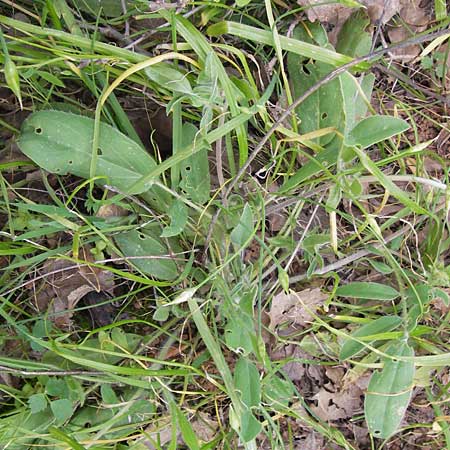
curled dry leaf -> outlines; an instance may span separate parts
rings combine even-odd
[[[289,294],[281,293],[277,295],[273,298],[269,314],[270,318],[269,328],[273,330],[280,324],[285,324],[297,326],[304,326],[313,320],[313,315],[324,303],[328,296],[320,291],[319,287],[311,289],[306,289],[297,293],[293,292]]]
[[[107,218],[124,217],[128,215],[128,211],[124,208],[119,205],[115,204],[105,204],[100,207],[96,215],[98,217],[103,218]]]
[[[70,327],[73,314],[73,310],[76,306],[79,300],[89,293],[94,291],[98,292],[102,291],[112,293],[114,286],[113,276],[111,272],[86,265],[77,265],[70,261],[63,259],[52,259],[45,263],[37,276],[44,276],[44,281],[39,285],[34,285],[33,288],[35,292],[35,303],[38,311],[43,312],[47,311],[49,315],[49,319],[53,321],[57,327],[66,329]],[[88,248],[82,248],[81,257],[88,262],[94,262]]]

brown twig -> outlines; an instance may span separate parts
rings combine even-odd
[[[225,190],[222,199],[226,199],[232,191],[240,179],[246,172],[251,163],[263,148],[271,136],[284,121],[290,116],[293,111],[311,95],[323,86],[351,68],[359,64],[376,58],[396,49],[403,48],[415,44],[423,43],[434,39],[449,33],[449,27],[434,33],[407,40],[379,50],[370,53],[366,55],[355,59],[335,69],[307,90],[290,105],[286,109],[262,138],[260,142],[251,153],[244,164]],[[211,240],[214,227],[217,222],[221,209],[217,209],[210,223],[206,239],[203,256],[205,258]]]

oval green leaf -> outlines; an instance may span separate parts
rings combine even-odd
[[[250,205],[246,203],[238,223],[236,227],[232,231],[230,235],[231,241],[237,246],[241,247],[250,239],[254,232],[253,225],[253,214]]]
[[[259,405],[261,398],[260,379],[258,371],[255,365],[246,358],[245,357],[241,357],[236,364],[234,372],[234,380],[235,388],[240,392],[242,401],[247,408],[255,407]]]
[[[359,146],[365,148],[382,141],[407,130],[409,126],[407,122],[401,119],[392,116],[374,115],[361,120],[349,133],[345,140],[345,144],[349,146]]]
[[[382,300],[387,301],[395,299],[400,295],[398,291],[391,287],[383,284],[370,282],[355,282],[340,286],[336,289],[336,296],[355,298],[373,300]]]
[[[364,406],[367,425],[370,433],[376,438],[387,439],[397,431],[410,400],[413,385],[414,371],[414,361],[401,361],[397,359],[385,358],[383,370],[374,372],[370,380]],[[399,341],[392,344],[385,353],[393,357],[414,357],[413,349],[404,342]]]
[[[84,178],[90,178],[90,167],[92,156],[92,142],[94,126],[94,119],[75,114],[59,111],[47,110],[37,112],[29,116],[23,124],[18,144],[22,152],[41,167],[50,172],[62,175],[69,173]],[[141,191],[129,192],[129,188],[156,167],[156,163],[150,155],[135,142],[116,129],[101,122],[97,163],[95,174],[105,178],[98,180],[99,184],[111,184],[123,192],[137,194],[148,190],[152,183],[145,185]]]

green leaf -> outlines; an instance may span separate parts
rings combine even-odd
[[[409,403],[413,386],[414,370],[414,364],[413,360],[404,361],[396,359],[395,357],[410,357],[414,356],[413,350],[404,342],[395,342],[388,349],[386,353],[395,359],[385,358],[382,371],[374,372],[369,383],[364,405],[366,421],[370,432],[376,438],[386,439],[396,432],[400,424]]]
[[[371,259],[368,259],[368,261],[376,271],[380,272],[381,274],[388,275],[392,273],[393,269],[388,265],[383,262]]]
[[[165,63],[160,63],[143,69],[150,80],[154,81],[156,84],[172,91],[182,93],[188,95],[192,95],[192,88],[186,74],[174,68],[171,64]]]
[[[344,132],[344,136],[347,136],[354,127],[356,123],[362,119],[366,115],[372,94],[375,77],[373,74],[365,74],[362,78],[358,79],[347,72],[340,76],[341,87],[344,104],[345,123]]]
[[[371,344],[377,340],[376,335],[379,333],[387,332],[395,329],[402,323],[402,319],[397,316],[384,316],[370,322],[362,326],[352,333],[351,336],[355,338],[360,338],[369,336],[374,338],[366,343]],[[342,346],[339,357],[342,361],[343,360],[353,357],[365,348],[364,344],[351,339],[347,339]]]
[[[100,389],[101,394],[103,403],[107,405],[115,404],[119,403],[118,397],[116,395],[114,391],[109,384],[102,384],[101,388]]]
[[[263,394],[264,402],[268,403],[276,408],[279,408],[280,404],[287,408],[289,404],[292,400],[294,394],[294,390],[291,382],[279,377],[275,375],[269,375],[264,379],[263,390]]]
[[[32,415],[42,411],[46,409],[47,405],[47,399],[45,395],[41,393],[42,394],[35,394],[29,397],[28,402]]]
[[[342,129],[344,115],[343,114],[343,102],[342,93],[340,87],[340,80],[336,78],[323,86],[307,98],[296,110],[296,112],[300,120],[300,129],[301,133],[307,133],[330,127],[338,130]],[[303,57],[289,52],[287,59],[288,70],[294,96],[299,97],[326,75],[330,73],[333,69],[332,65],[319,61],[307,60]],[[301,41],[312,43],[314,41],[307,32],[303,24],[294,29],[294,37]],[[318,40],[324,32],[322,25],[308,23],[308,29],[311,29],[314,37],[318,34]],[[317,139],[317,143],[323,146],[328,145],[333,139],[336,133],[329,133]]]
[[[182,271],[182,261],[178,262],[180,270],[174,260],[170,259],[170,252],[167,246],[159,237],[156,231],[148,226],[139,230],[133,230],[115,235],[115,241],[120,250],[128,257],[147,257],[142,259],[136,258],[129,261],[145,273],[162,280],[173,280],[177,278]],[[180,250],[175,241],[170,241],[173,253]]]
[[[210,200],[210,174],[208,158],[208,148],[205,147],[182,161],[180,165],[181,169],[181,178],[180,187],[192,201],[202,204]],[[183,125],[182,134],[183,132],[182,143],[184,149],[196,142],[200,140],[200,136],[197,127],[189,123]]]
[[[69,435],[65,433],[61,430],[57,428],[52,426],[53,427],[49,427],[48,431],[52,437],[53,437],[60,441],[64,442],[70,446],[73,450],[86,450],[86,448],[74,439]]]
[[[401,189],[386,175],[382,172],[363,150],[358,147],[353,147],[354,152],[357,154],[362,164],[379,182],[389,193],[413,211],[419,214],[422,214],[433,217],[433,212],[422,207],[409,197],[408,194]]]
[[[391,287],[383,284],[371,282],[353,282],[346,285],[339,286],[336,291],[337,296],[354,298],[376,300],[384,300],[388,301],[396,298],[400,295],[398,291]]]
[[[369,53],[371,46],[371,36],[366,30],[370,23],[370,19],[365,9],[360,9],[356,11],[346,20],[339,33],[336,47],[336,51],[343,54],[354,57],[359,57]]]
[[[245,357],[241,357],[236,364],[234,372],[234,381],[236,389],[240,392],[242,401],[247,408],[258,406],[261,400],[260,381],[259,373],[255,365]]]
[[[63,82],[58,78],[54,75],[48,72],[42,71],[37,71],[37,74],[45,80],[54,85],[63,88],[65,88],[65,86]]]
[[[252,339],[255,333],[252,318],[243,312],[242,314],[236,314],[229,318],[224,331],[225,341],[228,347],[237,352],[238,351],[246,355],[250,353],[253,349]]]
[[[254,233],[253,224],[253,214],[250,205],[246,203],[238,223],[236,227],[232,231],[230,235],[231,240],[236,246],[241,247],[249,240]]]
[[[160,322],[164,322],[168,319],[170,311],[169,307],[165,306],[159,306],[155,311],[152,317],[153,317],[154,320]]]
[[[71,417],[74,411],[71,400],[65,399],[59,399],[54,401],[50,402],[50,407],[53,413],[58,424],[60,425],[62,424]]]
[[[94,120],[87,117],[60,111],[47,110],[37,112],[29,116],[24,122],[22,126],[18,144],[22,152],[42,168],[52,173],[63,175],[69,173],[84,178],[90,178],[90,167],[92,156],[92,141],[94,125]],[[101,122],[96,174],[104,178],[98,181],[99,185],[110,184],[124,192],[135,194],[146,191],[150,188],[151,182],[138,191],[129,192],[129,188],[155,167],[156,163],[146,151],[135,142],[111,126]],[[159,194],[159,190],[154,190]]]
[[[260,422],[256,419],[250,410],[247,410],[242,413],[241,420],[240,436],[244,442],[248,442],[255,438],[261,430],[262,427]]]
[[[178,200],[173,203],[168,212],[171,222],[170,226],[166,226],[163,230],[161,237],[170,237],[178,235],[182,232],[187,222],[188,218],[188,210],[184,202]]]
[[[126,351],[129,350],[128,345],[127,335],[121,328],[117,327],[116,327],[111,330],[111,338],[113,342]]]
[[[344,73],[339,77],[341,94],[343,101],[342,109],[343,117],[343,126],[341,126],[341,132],[346,136],[353,128],[357,120],[364,116],[367,110],[367,102],[370,102],[375,77],[371,74],[365,75],[361,82],[348,73]],[[353,151],[344,146],[341,150],[332,145],[333,141],[327,148],[322,150],[314,156],[314,160],[309,161],[305,164],[291,177],[280,188],[279,193],[289,191],[309,178],[321,172],[323,169],[335,164],[340,156],[346,161],[350,161],[355,156]]]
[[[409,129],[408,123],[402,119],[390,116],[374,115],[361,120],[349,133],[345,140],[345,144],[349,146],[358,146],[365,148],[401,133]]]
[[[431,288],[428,284],[422,283],[414,286],[414,289],[410,287],[406,291],[406,297],[408,308],[407,320],[408,326],[408,331],[411,332],[416,328],[419,321],[425,312],[424,308],[431,299],[430,292]]]
[[[196,435],[192,427],[192,426],[183,413],[175,404],[178,423],[182,437],[184,442],[190,450],[200,450],[200,445]]]
[[[280,35],[279,40],[280,45],[283,50],[300,55],[305,58],[309,58],[329,64],[335,67],[351,62],[352,58],[345,55],[342,55],[329,48],[324,48],[318,45],[313,45],[308,42],[303,42],[297,39],[285,37]],[[241,38],[246,39],[265,45],[273,46],[274,44],[272,31],[262,29],[239,23],[229,21],[225,21],[214,24],[207,29],[207,34],[211,36],[219,36],[223,34],[230,34]],[[356,66],[356,68],[363,69],[367,69],[367,64],[363,63]]]
[[[77,8],[81,10],[89,13],[96,16],[101,12],[106,17],[117,17],[123,15],[122,5],[121,1],[113,0],[71,0],[70,2]],[[133,5],[136,4],[136,0],[124,0],[127,7],[127,11],[129,12]]]
[[[50,378],[47,382],[45,387],[46,391],[47,394],[51,396],[65,398],[68,396],[69,392],[68,387],[64,380],[56,378]]]
[[[86,395],[82,385],[80,381],[72,377],[65,377],[65,379],[69,392],[68,399],[74,402],[78,402],[81,406],[84,404]]]

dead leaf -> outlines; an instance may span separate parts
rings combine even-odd
[[[89,293],[94,291],[98,292],[103,291],[112,293],[114,285],[113,274],[109,271],[83,265],[76,266],[72,261],[62,259],[52,259],[45,263],[37,276],[44,276],[44,282],[39,286],[33,286],[35,293],[35,302],[38,311],[43,312],[47,311],[50,319],[54,322],[57,327],[65,329],[71,327],[71,319],[73,315],[73,310],[76,306],[79,300]],[[94,262],[90,250],[86,247],[82,249],[81,256],[85,261]]]
[[[148,427],[145,433],[150,439],[148,439],[141,441],[148,449],[155,450],[162,447],[172,439],[172,421],[169,416],[159,421],[157,425],[153,424]],[[190,422],[195,434],[202,442],[208,442],[213,439],[219,426],[217,421],[215,420],[209,415],[205,413],[198,413]],[[180,447],[184,443],[181,436],[181,432],[177,431],[177,443]],[[153,446],[153,442],[160,443],[158,447]]]
[[[266,218],[268,223],[268,228],[271,233],[275,233],[279,231],[283,228],[287,220],[287,216],[280,207],[280,210],[272,212],[273,213],[268,213]],[[271,193],[279,191],[279,186],[277,182],[273,182],[267,187],[267,191]]]
[[[318,401],[318,406],[311,406],[312,411],[322,420],[331,421],[342,419],[347,419],[351,417],[362,410],[362,391],[357,387],[353,387],[346,390],[335,392],[328,392],[325,388],[321,388],[317,394],[312,398]]]
[[[312,22],[318,21],[327,23],[335,27],[329,34],[329,39],[332,44],[335,45],[337,37],[342,26],[347,19],[356,9],[348,7],[338,3],[324,4],[323,0],[297,0],[298,4],[307,8],[306,11],[307,18]],[[400,9],[400,0],[359,0],[359,3],[366,8],[372,23],[379,21],[384,24],[388,22]]]
[[[269,313],[270,321],[269,328],[273,330],[280,324],[285,324],[301,326],[305,326],[313,320],[313,315],[323,304],[327,298],[327,295],[321,292],[319,288],[307,289],[300,292],[287,294],[281,293],[275,296],[272,300],[271,308]]]
[[[294,361],[296,360],[307,359],[311,359],[311,355],[305,352],[296,345],[289,344],[277,350],[271,354],[271,359],[274,361],[280,360],[293,359],[294,360],[289,362],[282,366],[283,371],[288,378],[292,381],[297,381],[301,380],[304,376],[306,372],[305,364],[300,361]]]
[[[301,439],[296,441],[295,450],[325,450],[327,447],[325,443],[324,437],[319,433],[311,430],[305,437]]]
[[[405,26],[399,21],[398,26],[388,29],[388,35],[392,43],[403,41],[426,29],[430,21],[430,17],[421,0],[400,0],[400,10],[399,14],[402,20],[407,25]],[[402,62],[407,62],[412,60],[419,55],[421,50],[419,45],[410,45],[410,46],[395,50],[391,53],[394,57]]]
[[[349,17],[352,12],[352,8],[347,7],[343,5],[335,3],[323,5],[323,0],[297,0],[297,3],[301,6],[306,7],[306,13],[307,17],[311,22],[315,22],[317,20],[321,22],[325,22],[335,24],[341,21],[345,21]]]
[[[101,206],[100,207],[95,217],[106,218],[119,217],[123,217],[127,216],[129,212],[126,209],[119,205],[115,204],[105,204]]]

